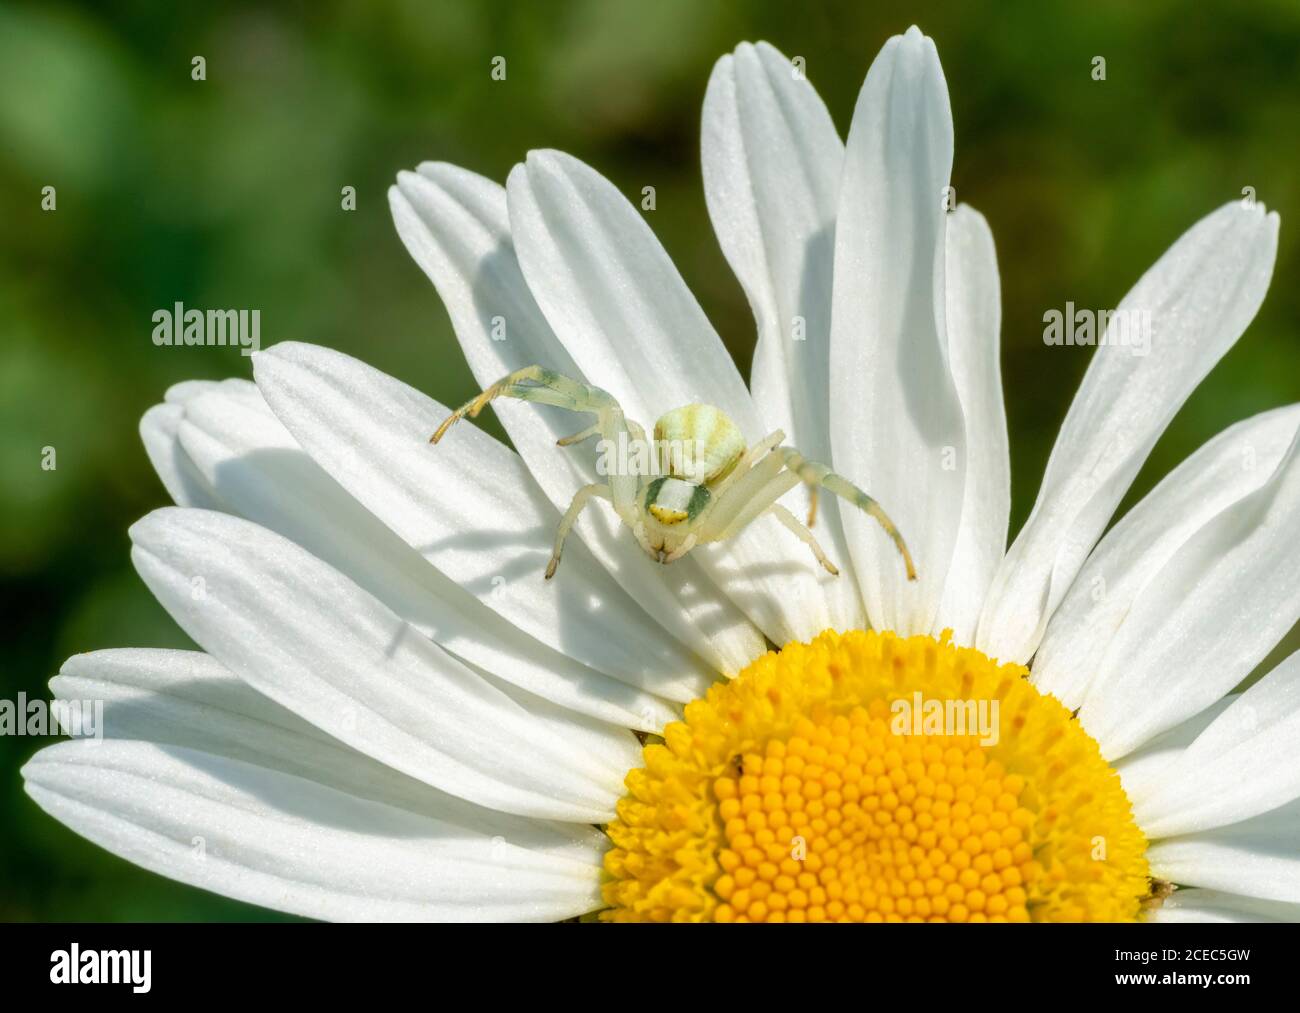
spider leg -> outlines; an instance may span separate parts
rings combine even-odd
[[[624,447],[634,439],[644,440],[644,432],[638,424],[626,420],[619,403],[607,392],[597,387],[582,383],[536,364],[516,371],[493,383],[481,393],[454,411],[439,426],[429,441],[436,444],[456,422],[465,417],[473,418],[491,401],[499,397],[506,397],[563,408],[571,411],[596,415],[595,425],[560,441],[565,446],[597,433],[615,449],[620,446],[620,435]],[[605,475],[615,509],[623,521],[633,526],[639,518],[637,499],[638,475],[621,473]]]
[[[812,489],[820,487],[852,503],[876,520],[893,541],[903,558],[909,580],[915,580],[917,576],[914,564],[905,542],[894,523],[874,499],[840,475],[831,471],[826,465],[807,459],[793,447],[780,447],[775,451],[784,461],[789,470]]]
[[[545,579],[549,580],[553,577],[560,562],[564,541],[583,510],[593,496],[608,499],[612,497],[608,486],[598,483],[592,483],[579,489],[574,496],[557,529],[552,554],[545,572]]]
[[[665,564],[671,563],[683,557],[697,544],[698,538],[696,534],[692,533],[685,538],[676,550],[665,554],[662,561]]]
[[[747,450],[722,480],[711,488],[711,492],[715,499],[720,497],[735,483],[744,477],[753,467],[755,462],[762,458],[785,439],[784,431],[778,429]]]
[[[712,503],[701,516],[697,530],[700,542],[722,541],[737,534],[798,483],[798,476],[787,470],[781,457],[775,453],[768,454],[733,480],[714,489]]]
[[[787,509],[779,504],[774,504],[766,511],[778,519],[783,525],[808,546],[820,564],[834,576],[839,576],[839,570],[826,555],[807,526],[801,524],[795,516]]]
[[[574,411],[599,413],[602,408],[617,405],[611,395],[596,387],[580,383],[551,370],[535,365],[522,368],[493,383],[448,416],[431,437],[430,442],[437,444],[451,426],[464,417],[475,418],[490,401],[502,396],[552,405]]]
[[[633,533],[638,543],[647,554],[656,559],[659,557],[659,553],[651,544],[648,537],[643,520],[638,516],[632,527]]]
[[[592,436],[597,435],[600,431],[599,423],[593,425],[578,432],[557,440],[557,446],[570,446],[584,441]]]
[[[723,493],[715,497],[706,514],[702,516],[698,531],[700,543],[725,540],[737,534],[760,515],[770,512],[803,540],[812,535],[802,525],[792,528],[782,513],[794,520],[783,507],[781,511],[770,510],[783,495],[802,481],[813,488],[823,488],[850,501],[877,520],[894,541],[903,558],[909,579],[916,580],[916,571],[909,551],[896,527],[875,500],[824,465],[806,459],[794,448],[778,447],[728,485]]]

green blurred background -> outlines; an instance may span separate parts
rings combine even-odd
[[[40,695],[66,655],[111,646],[189,646],[128,565],[127,525],[167,499],[138,442],[137,420],[173,381],[250,375],[248,360],[229,348],[155,348],[150,314],[172,304],[261,308],[263,344],[302,339],[344,350],[451,403],[473,390],[443,307],[392,231],[384,192],[397,171],[429,158],[456,162],[500,180],[530,147],[562,147],[596,166],[634,199],[648,183],[658,188],[653,225],[747,374],[755,332],[747,306],[712,237],[701,192],[698,112],[713,61],[741,40],[765,39],[801,57],[843,132],[865,71],[884,40],[915,21],[936,39],[949,83],[958,139],[954,184],[993,224],[1003,279],[1003,363],[1014,471],[1013,531],[1028,513],[1057,427],[1088,360],[1088,349],[1044,348],[1042,314],[1054,306],[1110,307],[1184,228],[1249,185],[1284,221],[1274,282],[1260,316],[1168,429],[1128,502],[1209,437],[1239,418],[1300,398],[1300,141],[1300,4],[1293,0],[1198,4],[1163,2],[822,3],[629,0],[411,2],[400,3],[0,4],[0,584],[4,624],[0,698]],[[23,795],[17,768],[43,741],[0,737],[0,920],[262,919],[277,916],[163,880],[104,853],[47,818]],[[41,187],[57,187],[57,212],[41,211]],[[342,186],[356,186],[357,211],[340,210]],[[192,56],[207,58],[207,81],[190,80]],[[41,470],[42,447],[57,447],[57,471]],[[505,55],[508,79],[492,81],[490,64]],[[1092,58],[1106,57],[1107,80],[1092,80]]]

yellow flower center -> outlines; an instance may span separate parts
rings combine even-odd
[[[856,631],[824,633],[810,644],[790,644],[757,660],[732,681],[715,685],[644,750],[645,767],[630,771],[615,820],[606,829],[613,846],[605,857],[604,919],[668,921],[1117,921],[1138,919],[1149,888],[1146,844],[1116,773],[1063,704],[1034,690],[1024,666],[997,663],[980,652],[930,637]]]

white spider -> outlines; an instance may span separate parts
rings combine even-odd
[[[876,501],[825,465],[807,459],[794,448],[780,445],[785,435],[779,429],[748,449],[738,427],[723,411],[710,405],[692,404],[667,412],[656,422],[653,443],[647,443],[643,427],[626,418],[618,402],[607,392],[538,366],[529,366],[503,377],[445,419],[430,440],[436,444],[456,421],[468,415],[472,419],[493,399],[503,396],[594,414],[595,424],[557,442],[565,447],[599,435],[607,458],[609,449],[639,451],[649,466],[629,467],[624,459],[605,469],[607,481],[579,488],[559,525],[545,578],[554,576],[566,536],[591,497],[606,498],[649,556],[666,565],[682,557],[697,545],[730,539],[760,516],[770,513],[809,547],[820,564],[835,576],[839,573],[808,529],[815,521],[817,488],[824,488],[859,507],[879,522],[900,551],[910,580],[917,579],[913,562],[902,536]],[[801,481],[808,485],[813,498],[807,527],[776,501]]]

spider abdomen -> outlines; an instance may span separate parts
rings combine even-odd
[[[731,469],[746,449],[745,440],[738,427],[725,412],[711,405],[694,403],[666,412],[655,424],[655,441],[670,477],[697,485],[714,481]]]

